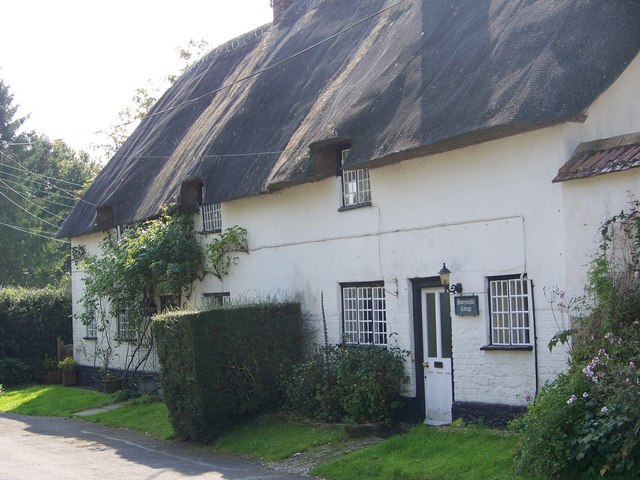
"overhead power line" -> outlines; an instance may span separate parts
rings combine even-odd
[[[149,118],[155,117],[193,103],[213,95],[221,91],[229,88],[279,66],[329,41],[371,19],[387,11],[408,0],[399,0],[399,1],[370,15],[319,41],[283,59],[231,82],[209,92],[194,98],[151,114],[145,115],[142,122]],[[130,125],[133,121],[116,125],[114,127]],[[95,133],[103,132],[105,130],[101,130]]]
[[[56,238],[52,236],[45,235],[39,232],[9,224],[1,222],[0,221],[0,225],[25,233],[29,234],[55,241],[62,243],[69,243],[69,240],[64,240]],[[45,232],[50,234],[48,235],[55,235],[55,233]]]
[[[41,209],[46,213],[61,220],[64,220],[64,217],[58,214],[56,214],[48,210],[41,205],[25,196],[5,183],[4,179],[0,179],[0,183],[2,183],[8,190],[24,199],[26,201],[32,204]]]
[[[59,185],[55,185],[56,189],[65,193],[69,197],[76,201],[80,201],[88,204],[93,206],[97,205],[88,201],[76,195],[71,191],[61,187]],[[29,174],[33,176],[41,178],[43,175],[34,172],[30,170],[23,166],[9,155],[1,151],[0,150],[0,155],[12,161],[21,167],[24,172]],[[48,186],[48,183],[41,180],[33,180],[18,176],[7,172],[2,172],[5,174],[17,178],[28,180],[37,183],[43,184]],[[5,166],[9,166],[3,163],[0,167]]]
[[[349,25],[343,29],[285,58],[224,85],[211,91],[194,98],[172,106],[154,113],[145,115],[141,121],[158,116],[209,97],[221,91],[232,87],[238,84],[279,66],[325,43],[334,39],[344,33],[380,15],[404,2],[410,0],[400,0]],[[123,127],[139,121],[137,119],[113,125],[109,128]],[[84,134],[74,135],[79,136],[104,133],[108,130],[106,128]],[[31,143],[10,143],[7,145],[27,145]],[[215,155],[218,156],[233,156],[231,155]],[[251,154],[242,154],[246,156]]]
[[[6,195],[0,191],[0,195],[17,207],[21,210],[28,214],[30,216],[38,220],[43,223],[53,227],[57,229],[59,228],[59,226],[52,223],[39,217],[31,212],[25,208],[21,206]]]
[[[42,181],[24,177],[25,176],[20,176],[7,172],[3,171],[1,168],[4,165],[0,165],[0,172],[4,175],[14,178],[33,183],[42,187],[48,188],[49,186],[48,184]],[[64,199],[71,200],[75,202],[79,200],[79,198],[72,194],[67,193],[67,191],[63,189],[56,187],[59,191],[58,194]],[[45,190],[40,189],[41,192]],[[12,183],[18,183],[17,181]]]
[[[68,209],[72,208],[75,204],[75,201],[66,197],[62,197],[61,199],[64,200],[66,199],[74,201],[72,204],[68,204],[60,203],[45,197],[38,197],[34,196],[34,192],[44,192],[41,188],[37,188],[33,190],[33,192],[29,192],[30,196],[37,199],[42,202],[57,205]],[[10,184],[16,186],[27,186],[23,182],[19,182],[11,180],[5,178],[1,180],[6,184]],[[2,172],[0,169],[0,173],[6,173]]]
[[[7,164],[3,164],[4,167],[29,173],[37,176],[43,178],[57,182],[63,183],[81,188],[85,186],[80,184],[73,182],[68,181],[63,179],[39,173],[33,172],[28,169],[22,165],[16,160],[11,157],[11,156],[4,154],[5,157],[20,167],[16,167]]]

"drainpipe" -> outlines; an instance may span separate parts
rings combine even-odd
[[[533,317],[532,322],[533,327],[534,347],[534,364],[535,386],[534,400],[538,398],[539,384],[539,379],[538,356],[538,344],[536,319],[536,315],[534,295],[534,288],[533,281],[530,282],[531,290],[531,297]]]

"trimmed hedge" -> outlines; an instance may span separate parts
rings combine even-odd
[[[282,403],[281,379],[303,356],[302,318],[299,304],[267,304],[252,306],[242,306],[198,312],[171,312],[159,316],[154,320],[153,328],[161,370],[161,383],[165,400],[174,429],[179,436],[187,439],[209,442],[239,420],[280,407]]]
[[[42,363],[45,355],[57,356],[56,340],[58,335],[68,344],[72,340],[71,299],[70,294],[67,290],[50,288],[38,289],[14,288],[2,288],[0,294],[0,382],[9,385],[37,379],[42,374]]]

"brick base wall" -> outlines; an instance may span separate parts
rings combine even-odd
[[[483,424],[491,428],[506,428],[508,422],[521,415],[526,411],[526,407],[500,404],[494,404],[475,402],[453,402],[452,409],[452,415],[453,419],[461,419],[466,423],[478,422],[481,418]]]

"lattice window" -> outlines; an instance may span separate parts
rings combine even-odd
[[[229,292],[216,292],[214,293],[203,293],[204,301],[206,306],[211,308],[220,307],[231,304],[231,298]]]
[[[172,295],[159,295],[160,305],[160,312],[164,312],[167,310],[174,310],[180,308],[180,296]]]
[[[531,345],[531,325],[532,317],[531,284],[527,278],[519,278],[490,279],[489,284],[491,327],[491,343],[495,345]]]
[[[222,231],[222,220],[221,203],[216,203],[212,204],[202,205],[203,226],[203,230],[217,233]]]
[[[88,338],[97,338],[97,317],[96,312],[93,312],[93,314],[90,321],[86,325],[86,332],[85,337]]]
[[[120,313],[117,318],[117,338],[125,340],[131,340],[135,339],[135,332],[132,325],[128,313]]]
[[[368,203],[371,201],[371,192],[369,174],[368,169],[342,169],[342,176],[343,206],[350,206]],[[343,149],[341,152],[341,165],[343,165],[349,153],[350,149]]]
[[[343,302],[343,325],[345,342],[351,344],[369,344],[387,346],[387,338],[386,305],[384,285],[377,284],[367,284],[343,286],[342,290]]]

